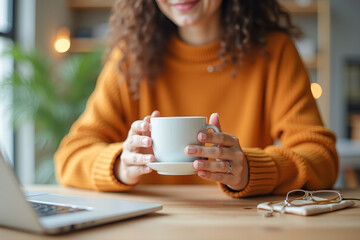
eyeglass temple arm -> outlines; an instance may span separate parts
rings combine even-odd
[[[342,200],[351,200],[360,201],[360,199],[358,198],[342,198]]]

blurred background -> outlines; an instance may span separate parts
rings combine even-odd
[[[0,147],[14,168],[22,184],[50,184],[57,183],[54,174],[53,155],[61,139],[68,131],[72,123],[83,111],[87,99],[95,85],[96,79],[102,67],[101,57],[105,48],[107,31],[109,27],[108,22],[114,0],[0,0]],[[304,38],[294,40],[308,69],[312,84],[311,89],[319,107],[325,124],[337,134],[338,140],[337,147],[340,157],[340,172],[336,187],[359,187],[360,148],[360,0],[280,0],[281,4],[292,14],[294,22],[304,30]]]

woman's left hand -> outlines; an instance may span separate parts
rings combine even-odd
[[[195,160],[193,164],[194,168],[198,171],[198,176],[209,181],[216,181],[224,184],[231,188],[231,189],[239,191],[245,188],[248,182],[248,164],[237,137],[229,134],[221,132],[221,130],[218,114],[213,113],[208,122],[218,127],[220,132],[205,132],[203,131],[198,133],[198,140],[203,143],[208,143],[217,144],[217,146],[206,146],[190,145],[186,146],[184,150],[187,155],[194,156],[201,158],[209,158],[216,159],[216,161],[200,160],[202,159]]]

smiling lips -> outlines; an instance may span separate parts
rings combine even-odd
[[[196,1],[181,2],[173,4],[171,5],[177,10],[183,12],[187,11],[193,8],[199,1],[200,0],[194,0]]]

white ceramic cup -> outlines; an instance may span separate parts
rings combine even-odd
[[[150,129],[153,146],[154,155],[157,162],[191,162],[199,158],[197,157],[188,156],[184,152],[185,146],[190,145],[205,145],[197,140],[197,136],[200,131],[207,131],[211,129],[219,133],[219,129],[215,126],[210,124],[206,124],[206,117],[151,117]]]

